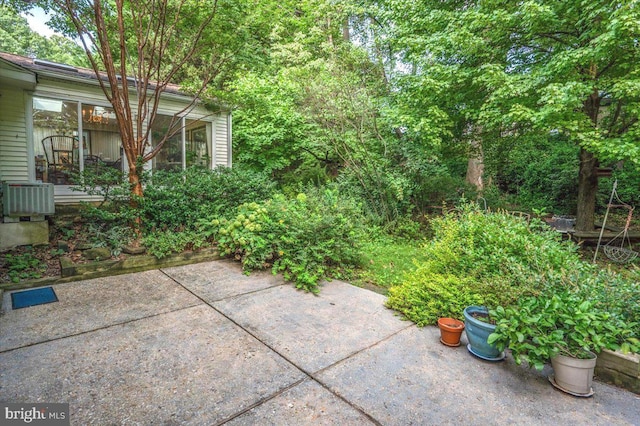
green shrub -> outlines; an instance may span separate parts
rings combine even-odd
[[[500,142],[487,147],[487,172],[494,174],[494,182],[503,193],[508,195],[511,201],[526,210],[543,209],[561,214],[574,214],[576,205],[578,169],[577,159],[579,151],[577,145],[561,136],[540,136],[511,138],[501,138]],[[495,208],[497,204],[489,204]]]
[[[102,200],[99,204],[81,201],[83,207],[81,213],[85,222],[94,224],[103,229],[114,227],[132,227],[139,212],[131,207],[129,199],[130,195],[130,187],[122,172],[107,166],[99,168],[89,167],[84,172],[77,174],[74,180],[78,184],[70,187],[75,191],[81,191],[90,195],[100,196]],[[109,242],[100,240],[107,247]]]
[[[474,203],[462,206],[460,215],[449,214],[435,219],[431,222],[435,234],[433,242],[427,249],[439,268],[447,271],[471,274],[479,278],[483,278],[518,274],[528,271],[543,272],[577,264],[580,259],[577,252],[577,247],[569,242],[563,242],[559,234],[548,228],[544,228],[537,219],[529,223],[519,217],[515,217],[506,212],[482,213]]]
[[[629,326],[609,313],[598,308],[597,303],[586,299],[569,290],[560,290],[534,297],[521,298],[513,307],[500,307],[490,313],[496,321],[496,331],[489,336],[488,343],[495,343],[500,350],[509,347],[517,364],[526,361],[529,366],[541,370],[546,362],[558,354],[580,358],[587,351],[599,352],[604,348],[621,349],[625,352],[640,350],[640,342],[635,336]]]
[[[583,300],[589,300],[595,303],[595,308],[610,314],[615,318],[627,324],[633,331],[633,335],[640,336],[640,272],[636,269],[622,273],[606,269],[599,269],[597,265],[583,263],[580,268],[573,269],[565,276],[555,282],[555,286],[550,288],[549,292],[559,291],[564,288],[568,288]]]
[[[388,302],[389,306],[401,312],[408,318],[420,326],[434,324],[439,317],[449,317],[462,320],[462,312],[468,306],[482,304],[483,298],[479,293],[476,279],[472,277],[464,277],[454,274],[433,272],[427,264],[423,265],[405,278],[405,284],[390,288]]]
[[[12,282],[17,283],[21,280],[26,279],[36,279],[42,277],[42,274],[46,268],[46,264],[42,262],[31,253],[29,252],[14,255],[6,253],[4,261],[7,267],[9,277]]]
[[[524,220],[506,213],[482,213],[476,205],[469,204],[461,207],[459,215],[451,214],[432,220],[435,237],[425,248],[424,257],[428,260],[417,263],[417,270],[399,286],[390,288],[388,306],[398,310],[420,324],[435,323],[438,317],[451,316],[459,318],[467,305],[478,304],[494,307],[499,305],[510,306],[523,296],[538,294],[544,289],[547,282],[558,271],[568,271],[576,268],[581,262],[574,246],[561,240],[560,236],[552,231],[541,230],[543,226],[534,220],[530,225]],[[442,286],[456,286],[455,290],[441,289]]]
[[[179,172],[155,172],[145,188],[144,198],[140,200],[139,211],[147,235],[155,230],[194,230],[199,219],[215,215],[229,217],[235,214],[235,209],[241,204],[254,201],[260,202],[269,198],[276,185],[263,174],[239,168],[220,167],[212,171],[195,167]]]
[[[410,214],[413,208],[411,203],[412,192],[410,180],[400,172],[389,167],[385,168],[383,163],[375,163],[371,164],[362,164],[361,167],[343,169],[337,180],[341,191],[358,200],[362,200],[365,212],[369,220],[375,223],[383,224],[395,221],[400,217]]]
[[[159,259],[167,256],[173,253],[180,253],[186,250],[196,250],[205,246],[208,243],[202,233],[187,230],[179,232],[171,231],[156,231],[144,237],[142,241],[146,248],[148,253],[153,255]]]
[[[614,165],[611,178],[601,179],[598,182],[597,207],[600,213],[604,214],[611,194],[613,185],[616,180],[618,181],[616,192],[620,200],[630,205],[636,206],[640,205],[640,191],[637,189],[640,188],[640,167],[630,162],[627,162],[620,168]]]
[[[318,282],[338,269],[356,264],[359,259],[360,236],[362,232],[358,206],[350,200],[340,197],[336,190],[328,189],[319,189],[299,194],[294,199],[279,195],[264,203],[247,203],[239,208],[235,217],[230,219],[216,218],[200,222],[203,230],[215,236],[220,254],[234,257],[242,262],[246,270],[258,269],[271,267],[274,273],[281,271],[286,279],[294,282],[298,288],[314,292],[318,292]]]
[[[113,256],[118,256],[121,252],[123,247],[128,244],[136,237],[133,228],[127,225],[122,225],[99,222],[91,222],[87,224],[88,234],[92,243],[95,247],[106,247],[110,249]]]

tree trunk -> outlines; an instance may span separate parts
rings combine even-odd
[[[576,224],[576,230],[581,231],[591,231],[594,229],[596,198],[598,187],[598,180],[596,171],[598,165],[598,161],[593,154],[581,147],[580,154],[580,161],[578,185],[577,213]]]
[[[343,22],[342,26],[343,40],[346,42],[350,42],[350,32],[349,21],[349,17],[346,17]]]
[[[595,155],[587,151],[581,147],[580,154],[577,207],[576,230],[581,231],[592,231],[594,228],[595,217],[596,197],[598,186],[597,168],[599,163]],[[601,100],[599,91],[595,86],[591,94],[585,101],[583,105],[584,111],[588,116],[594,128],[598,127],[600,104]],[[596,68],[593,64],[590,69],[591,76],[595,76],[596,72]]]
[[[484,173],[484,156],[481,142],[477,136],[474,136],[471,140],[470,144],[472,149],[468,160],[468,164],[466,176],[466,180],[469,184],[474,185],[479,192],[484,189],[483,175]]]
[[[131,208],[137,208],[138,206],[139,199],[143,197],[143,189],[142,182],[139,175],[136,163],[130,165],[128,174],[128,178],[130,187],[130,193],[131,195],[129,201]],[[137,214],[132,223],[134,231],[138,240],[140,240],[142,236],[141,233],[141,218]]]

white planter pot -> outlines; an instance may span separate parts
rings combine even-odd
[[[551,383],[557,388],[575,396],[589,396],[593,395],[592,384],[597,357],[593,352],[588,352],[593,358],[585,359],[580,359],[563,355],[557,355],[550,360],[554,371],[554,376],[550,378]]]

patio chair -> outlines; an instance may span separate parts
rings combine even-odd
[[[75,156],[77,148],[77,138],[71,136],[61,135],[54,135],[43,138],[42,143],[47,161],[48,175],[48,182],[56,184],[70,184],[70,173],[76,168],[76,160]]]

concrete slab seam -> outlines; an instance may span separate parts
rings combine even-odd
[[[38,342],[28,344],[14,348],[4,350],[0,350],[0,354],[9,353],[13,351],[30,347],[46,343],[53,342],[92,333],[96,331],[105,330],[114,327],[137,322],[143,320],[169,314],[203,305],[200,303],[192,305],[183,307],[174,310],[141,317],[111,324],[96,328],[62,336],[53,338]]]
[[[368,350],[377,346],[399,334],[413,327],[417,328],[416,324],[411,324],[377,341],[366,347],[356,351],[339,360],[334,363],[314,372],[306,373],[315,380],[321,383],[316,377],[316,376],[321,374],[325,371],[347,361],[357,355]]]
[[[238,417],[239,417],[257,407],[281,395],[291,389],[301,384],[305,381],[311,379],[310,377],[306,376],[279,390],[270,395],[259,400],[240,411],[229,416],[223,420],[215,423],[216,426],[224,424]]]
[[[365,411],[365,409],[348,400],[339,393],[333,390],[318,377],[320,375],[325,371],[347,361],[357,355],[374,347],[375,347],[392,338],[398,334],[407,330],[413,327],[418,327],[414,324],[409,324],[409,325],[374,343],[362,349],[357,351],[338,361],[313,373],[308,373],[313,380],[329,392],[355,409],[364,415],[375,424],[381,426],[384,424]]]
[[[261,288],[254,290],[248,291],[244,293],[232,295],[220,298],[211,300],[211,303],[220,302],[220,301],[229,300],[256,293],[279,287],[290,285],[290,283],[284,282],[279,284],[275,284],[267,287]],[[209,306],[209,303],[201,297],[188,288],[175,278],[163,269],[157,270],[162,273],[176,283],[188,291]]]
[[[165,274],[169,278],[171,279],[201,301],[204,304],[208,306],[216,312],[235,325],[244,331],[254,339],[275,353],[293,366],[298,370],[307,376],[311,378],[311,375],[306,371],[297,365],[270,345],[268,343],[264,342],[257,336],[253,333],[245,328],[240,324],[223,312],[219,310],[214,306],[192,291],[186,287],[169,275]],[[227,299],[232,299],[238,297],[238,296],[233,296]],[[266,289],[261,289],[259,291],[268,290]],[[246,293],[241,296],[243,296],[251,293]]]
[[[283,392],[296,386],[301,383],[307,378],[312,380],[358,412],[360,413],[376,425],[382,426],[382,424],[361,408],[329,388],[323,383],[316,379],[313,374],[306,371],[266,342],[263,341],[257,336],[230,317],[196,294],[169,275],[162,271],[169,279],[175,282],[222,316],[241,329],[257,341],[272,351],[305,375],[307,377],[294,384],[276,393],[272,396],[267,398],[263,398],[263,401],[257,403],[230,418],[223,421],[227,422],[264,403],[274,398]],[[412,324],[385,338],[362,350],[370,348],[404,330],[412,326]],[[335,365],[347,359],[362,351],[357,351],[346,358],[331,365]],[[258,290],[252,293],[268,290],[268,288]],[[237,295],[227,299],[231,299],[241,296]],[[317,372],[325,371],[325,367]],[[250,293],[244,293],[243,296]],[[278,287],[276,286],[270,288]]]

